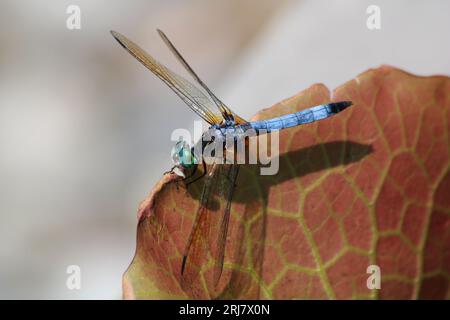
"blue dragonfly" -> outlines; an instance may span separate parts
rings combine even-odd
[[[201,178],[205,177],[200,197],[199,204],[191,232],[185,247],[181,264],[181,283],[183,288],[193,291],[201,271],[208,267],[208,261],[212,256],[213,264],[213,291],[218,284],[222,275],[232,199],[239,170],[239,164],[220,161],[214,161],[207,167],[204,160],[186,141],[178,141],[172,151],[172,158],[175,164],[170,173],[176,168],[182,171],[188,170],[192,173],[184,178],[187,179],[194,176],[200,162],[204,166],[200,175],[190,180],[187,184],[191,184]],[[352,105],[352,101],[341,101],[315,106],[298,112],[260,121],[246,121],[228,108],[204,83],[189,65],[172,43],[161,30],[157,30],[163,41],[187,71],[204,91],[169,69],[160,63],[136,44],[120,33],[114,31],[110,31],[119,44],[174,91],[194,112],[210,125],[209,130],[203,134],[217,138],[215,139],[201,137],[200,146],[201,152],[211,143],[222,143],[228,138],[236,140],[242,137],[247,131],[252,130],[258,134],[270,132],[310,123],[330,117],[342,111]],[[214,195],[219,195],[222,201],[219,207],[210,206]]]

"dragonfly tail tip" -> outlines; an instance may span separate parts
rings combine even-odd
[[[341,102],[337,102],[331,103],[331,105],[335,110],[336,114],[338,112],[340,112],[353,105],[353,102],[351,101],[339,101]]]

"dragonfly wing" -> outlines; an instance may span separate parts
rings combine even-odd
[[[214,102],[217,107],[222,115],[224,119],[228,120],[233,121],[237,124],[243,124],[248,122],[237,115],[233,112],[214,94],[200,78],[190,66],[187,62],[168,38],[161,30],[157,29],[158,32],[164,42],[175,56],[188,72],[196,81],[209,95]]]
[[[210,166],[210,169],[205,178],[203,187],[200,199],[200,203],[186,247],[183,257],[181,271],[181,284],[184,289],[192,292],[194,296],[197,296],[197,288],[199,285],[199,277],[200,273],[207,262],[210,254],[210,234],[212,219],[212,215],[216,213],[211,210],[211,205],[217,185],[219,173],[221,167],[215,163]]]
[[[224,261],[226,243],[228,231],[229,222],[230,218],[230,212],[233,194],[235,187],[235,185],[239,170],[239,164],[229,164],[227,172],[228,187],[224,194],[226,201],[221,223],[218,235],[216,248],[215,252],[214,263],[214,285],[217,287],[222,274]]]
[[[222,274],[230,215],[231,204],[235,183],[238,173],[239,166],[234,164],[213,164],[207,175],[203,188],[200,200],[200,204],[186,248],[182,264],[181,282],[184,289],[190,291],[196,297],[205,297],[198,290],[202,290],[206,287],[210,297],[216,294],[216,289]],[[206,282],[204,287],[201,281],[200,273],[202,273]],[[208,271],[210,267],[214,268],[212,274],[203,271]],[[210,259],[213,259],[213,265],[209,264]],[[208,277],[212,275],[213,278]]]
[[[175,73],[160,63],[136,44],[124,36],[117,32],[111,30],[111,33],[116,40],[133,56],[171,88],[187,105],[203,119],[210,124],[219,124],[223,121],[222,117],[211,111],[215,108],[215,104],[201,91],[188,81]]]

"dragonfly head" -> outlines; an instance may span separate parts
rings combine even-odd
[[[172,149],[171,155],[173,163],[177,166],[181,166],[186,169],[190,168],[196,165],[197,161],[194,153],[192,149],[187,142],[183,140],[179,140]]]

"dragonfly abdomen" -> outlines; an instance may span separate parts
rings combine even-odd
[[[338,102],[327,104],[317,106],[294,113],[281,116],[270,119],[258,121],[253,121],[249,123],[252,128],[257,131],[263,131],[270,132],[270,131],[283,129],[324,119],[329,117],[340,112],[353,104],[349,101],[341,101],[343,102]]]

